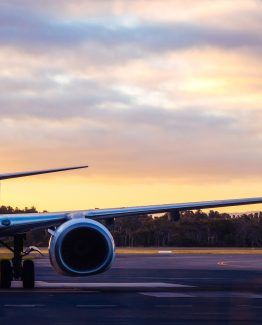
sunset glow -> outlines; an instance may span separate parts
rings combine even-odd
[[[0,150],[0,173],[87,164],[90,169],[7,181],[1,183],[1,204],[21,207],[34,205],[40,210],[61,210],[184,202],[191,201],[262,196],[262,108],[262,65],[261,61],[262,39],[262,2],[258,0],[220,1],[149,1],[130,0],[68,1],[49,1],[15,0],[0,4],[0,92],[1,143]],[[247,211],[250,207],[228,208],[227,211]],[[259,205],[251,210],[261,209]]]

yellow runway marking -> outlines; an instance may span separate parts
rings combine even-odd
[[[262,255],[262,249],[242,248],[172,248],[168,247],[168,248],[163,247],[149,248],[143,248],[137,247],[139,248],[116,248],[116,254],[174,254],[178,255],[183,254],[214,254],[212,255],[220,254],[224,254],[228,255],[233,254],[258,255]],[[1,259],[8,258],[12,258],[12,254],[8,252],[8,250],[4,248],[0,248],[0,253]],[[48,255],[48,248],[40,248],[41,252],[46,255]],[[34,251],[30,256],[38,257],[40,255]]]

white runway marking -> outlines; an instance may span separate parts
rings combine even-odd
[[[160,250],[162,251],[158,251],[158,253],[163,254],[172,254],[172,251],[168,250]]]
[[[4,306],[4,307],[11,308],[32,308],[39,307],[43,307],[46,305],[38,304],[7,304],[5,305]]]
[[[193,305],[179,305],[181,304],[176,305],[172,305],[168,304],[170,305],[155,305],[155,307],[160,308],[180,308],[178,309],[185,308],[192,308]]]
[[[191,298],[195,296],[191,295],[177,292],[140,292],[141,295],[149,296],[153,297],[162,298]]]
[[[89,304],[91,305],[76,305],[77,308],[111,308],[118,307],[118,305],[93,305]]]
[[[250,292],[200,292],[195,294],[199,297],[201,297],[200,296],[204,298],[223,298],[227,297],[234,298],[240,298],[257,299],[261,299],[262,297],[262,295]]]
[[[177,292],[140,292],[141,295],[144,295],[159,298],[229,298],[236,298],[257,299],[262,299],[262,295],[248,292],[214,292],[210,291],[212,292],[191,292],[188,294],[181,293]]]
[[[35,281],[35,287],[38,288],[55,289],[53,288],[61,289],[68,288],[85,289],[89,289],[93,290],[97,289],[120,288],[135,288],[139,289],[148,288],[174,288],[193,287],[186,285],[169,283],[161,282],[152,282],[122,283],[66,283],[62,283],[58,282],[58,283],[39,281]],[[21,281],[15,281],[11,284],[13,288],[22,288],[22,284]]]

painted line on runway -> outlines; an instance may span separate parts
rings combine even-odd
[[[225,291],[227,292],[221,291],[216,291],[212,292],[199,292],[193,295],[197,297],[210,298],[223,298],[227,297],[234,298],[238,298],[257,299],[262,299],[262,295],[250,292],[237,292]]]
[[[25,290],[22,288],[15,288],[11,289],[2,289],[1,288],[0,293],[16,293],[23,294],[30,293],[30,295],[42,293],[40,294],[48,294],[46,293],[55,294],[68,294],[66,293],[75,294],[81,294],[83,293],[88,294],[92,294],[96,293],[97,294],[103,292],[102,290],[98,291],[92,291],[84,289],[76,288],[77,289],[71,288],[46,288],[35,288],[29,291],[27,289]]]
[[[157,252],[160,254],[172,254],[172,251],[168,250],[161,250]]]
[[[77,308],[112,308],[119,307],[119,305],[94,305],[90,304],[88,305],[76,305]]]
[[[217,263],[217,265],[222,266],[226,266],[233,267],[231,266],[235,267],[239,267],[242,268],[247,266],[230,264],[235,262],[233,261],[221,261]]]
[[[148,296],[159,298],[191,298],[195,296],[191,295],[177,292],[140,292],[139,294],[143,295]]]
[[[40,304],[5,304],[4,307],[11,308],[30,308],[43,307],[46,305]]]
[[[221,261],[217,262],[217,265],[225,267],[245,268],[250,267],[253,269],[253,268],[257,268],[259,262],[261,265],[261,260],[257,261],[256,265],[251,265],[247,262],[249,261],[233,260],[229,260],[227,261]]]
[[[38,288],[54,289],[55,288],[63,289],[66,288],[89,289],[114,289],[123,288],[121,289],[128,288],[135,288],[139,289],[144,288],[180,288],[193,287],[195,286],[171,283],[159,282],[137,282],[131,283],[133,282],[121,283],[113,283],[109,282],[103,283],[93,283],[95,282],[89,283],[64,283],[60,282],[56,283],[41,281],[36,281],[35,283],[35,287]],[[14,283],[14,288],[17,288],[15,281]],[[20,288],[21,284],[20,282],[19,286]]]
[[[233,292],[227,291],[229,292],[191,292],[188,294],[181,293],[177,292],[139,292],[139,294],[152,297],[159,298],[212,298],[236,298],[257,299],[262,299],[262,295],[249,292]]]
[[[172,277],[164,276],[160,277],[156,276],[137,276],[134,278],[139,279],[150,279],[171,281],[176,280],[226,280],[229,278],[225,277],[200,277],[202,276],[196,277],[186,277],[188,276],[182,277]]]
[[[156,305],[153,307],[160,308],[180,308],[178,309],[185,308],[191,308],[194,306],[192,305]]]

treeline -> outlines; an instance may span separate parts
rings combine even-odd
[[[125,246],[129,247],[142,246],[147,247],[152,246],[165,247],[169,246],[186,247],[194,246],[203,247],[262,247],[262,213],[255,213],[245,214],[238,216],[233,216],[226,213],[220,213],[213,211],[206,213],[199,211],[193,212],[191,211],[181,212],[181,217],[179,221],[174,222],[169,220],[167,215],[160,217],[145,216],[120,218],[116,220],[114,225],[109,228],[115,240],[116,246]],[[27,236],[27,245],[48,246],[49,235],[46,230],[35,230],[29,232]],[[22,209],[2,206],[0,209],[0,213],[23,213],[38,212],[34,207]]]
[[[235,217],[225,213],[221,214],[212,210],[208,214],[201,211],[191,212],[193,211],[182,212],[180,221],[175,222],[169,221],[167,216],[159,217],[154,219],[150,216],[138,218],[125,218],[117,220],[111,231],[115,240],[117,246],[157,246],[161,247],[174,246],[188,247],[192,246],[205,247],[262,247],[262,214],[245,214]]]

